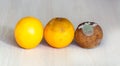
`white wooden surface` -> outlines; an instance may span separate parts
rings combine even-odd
[[[0,66],[120,66],[120,0],[0,0]],[[20,18],[27,16],[34,16],[38,18],[42,21],[44,26],[50,19],[57,16],[58,17],[65,17],[72,21],[75,27],[76,28],[78,24],[84,21],[93,21],[99,23],[103,29],[104,33],[104,38],[100,45],[97,47],[93,49],[85,49],[81,48],[74,42],[71,43],[71,45],[65,48],[60,49],[56,49],[48,46],[45,42],[46,41],[42,41],[40,45],[34,49],[26,50],[18,47],[14,39],[13,32],[15,25]]]

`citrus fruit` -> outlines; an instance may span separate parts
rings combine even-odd
[[[43,27],[41,21],[36,18],[31,16],[26,16],[28,17],[25,17],[18,21],[18,22],[14,30],[14,33],[15,39],[18,45],[23,48],[28,49],[36,47],[41,41],[43,36]]]
[[[44,30],[44,37],[47,43],[51,46],[55,48],[62,48],[68,46],[72,41],[74,37],[74,28],[72,24],[68,19],[64,18],[57,17],[52,19],[51,19],[46,26]]]
[[[75,39],[78,45],[82,47],[83,48],[94,48],[99,45],[103,37],[103,32],[101,27],[99,27],[101,26],[94,22],[84,22],[80,24],[79,24],[75,32]]]

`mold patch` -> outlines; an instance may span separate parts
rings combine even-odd
[[[91,27],[93,26],[88,23],[85,23],[82,29],[83,33],[87,36],[89,36],[93,35],[94,31],[93,27]]]

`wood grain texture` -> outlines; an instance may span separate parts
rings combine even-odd
[[[0,66],[120,66],[120,47],[120,21],[120,0],[0,0]],[[71,45],[65,48],[61,49],[56,49],[48,46],[46,42],[43,40],[39,46],[33,49],[27,50],[23,49],[18,47],[14,39],[13,32],[15,26],[17,22],[20,18],[24,17],[27,16],[34,16],[38,18],[42,21],[43,25],[45,26],[46,24],[51,18],[56,17],[65,17],[69,19],[73,24],[75,27],[76,28],[78,24],[84,22],[84,21],[88,21],[97,22],[102,27],[104,35],[103,39],[100,45],[97,47],[93,49],[85,49],[81,48],[74,42],[71,43]]]

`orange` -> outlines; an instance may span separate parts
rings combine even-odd
[[[18,22],[14,30],[14,34],[15,38],[16,41],[19,46],[26,49],[30,49],[35,47],[41,42],[43,35],[43,28],[42,24],[40,20],[36,18],[31,16],[26,16],[28,17],[25,17],[18,21]]]
[[[44,37],[48,44],[53,47],[58,48],[62,48],[68,46],[72,41],[74,37],[74,28],[72,24],[68,19],[64,18],[56,17],[58,18],[53,18],[53,19],[49,21],[44,30]]]

